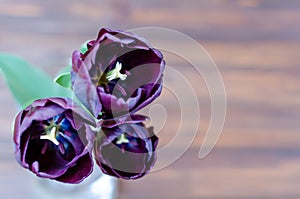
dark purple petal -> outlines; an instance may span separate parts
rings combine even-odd
[[[127,117],[119,117],[111,119],[105,120],[100,120],[99,124],[98,125],[105,128],[112,128],[117,126],[121,124],[128,123],[126,124],[133,123],[141,123],[145,121],[148,117],[141,115],[136,114],[134,115],[130,115]]]
[[[86,154],[77,160],[76,164],[68,169],[64,174],[57,178],[55,179],[58,181],[68,183],[79,183],[84,180],[87,176],[89,176],[92,171],[92,169],[89,169],[93,167],[93,165],[92,158],[90,154]]]
[[[84,105],[88,108],[88,110],[92,112],[94,116],[95,116],[101,112],[102,108],[96,89],[96,87],[92,82],[88,69],[89,69],[81,59],[79,53],[79,51],[75,51],[73,54],[72,59],[73,64],[71,74],[72,88],[75,94],[82,103]]]

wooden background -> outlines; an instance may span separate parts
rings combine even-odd
[[[298,199],[300,195],[300,72],[300,0],[213,0],[209,1],[189,0],[160,0],[144,1],[106,0],[64,1],[54,0],[50,1],[26,0],[0,0],[0,52],[7,52],[17,54],[54,76],[61,66],[66,64],[72,51],[80,46],[87,39],[95,38],[97,32],[100,27],[109,27],[115,29],[128,29],[147,26],[155,26],[175,29],[197,40],[209,53],[219,68],[225,83],[228,101],[226,122],[221,136],[214,150],[203,160],[198,159],[198,153],[210,119],[210,99],[204,81],[199,77],[195,77],[188,64],[173,56],[168,56],[167,64],[178,70],[188,78],[196,92],[201,110],[200,128],[192,145],[183,156],[166,168],[154,172],[140,180],[132,181],[121,181],[119,199],[185,198],[192,199]],[[14,159],[11,137],[11,124],[18,109],[2,77],[0,77],[0,198],[5,199],[11,198],[20,199],[31,198],[30,193],[36,188],[30,185],[35,178],[28,172],[18,166]],[[178,123],[180,110],[175,103],[169,103],[170,96],[166,90],[157,102],[168,107],[168,118],[165,128],[159,132],[161,147],[171,142]],[[181,82],[173,81],[175,86]],[[188,123],[189,118],[182,118]]]

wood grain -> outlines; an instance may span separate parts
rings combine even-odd
[[[209,53],[217,65],[225,82],[228,104],[226,122],[221,136],[214,150],[203,160],[198,159],[198,153],[210,120],[210,105],[209,94],[201,77],[195,77],[187,63],[169,55],[167,63],[187,76],[195,91],[200,103],[201,113],[200,127],[193,143],[183,156],[166,168],[154,172],[139,180],[133,181],[121,181],[119,199],[147,198],[232,199],[280,199],[284,198],[295,199],[300,197],[300,131],[300,79],[300,53],[300,1],[294,0],[281,1],[277,0],[223,0],[201,1],[193,0],[181,1],[177,0],[169,1],[165,0],[143,1],[133,0],[129,2],[123,0],[81,1],[74,1],[0,0],[0,51],[17,54],[54,76],[61,66],[66,64],[72,51],[87,39],[95,37],[99,28],[103,26],[119,29],[130,29],[135,27],[156,26],[175,29],[197,40]],[[18,166],[13,157],[13,147],[11,139],[11,124],[18,109],[1,76],[0,81],[0,120],[1,124],[0,137],[0,198],[32,198],[30,194],[34,188],[34,177]],[[180,109],[170,102],[170,95],[165,91],[158,102],[170,106],[167,124],[160,133],[160,148],[169,143],[175,135]],[[174,81],[175,86],[181,83]],[[177,45],[176,41],[170,41]]]

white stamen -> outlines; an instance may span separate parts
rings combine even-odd
[[[56,131],[57,127],[54,126],[50,131],[50,134],[48,131],[46,135],[41,135],[40,138],[41,139],[49,140],[53,142],[55,145],[59,145],[59,143],[56,138]]]
[[[120,73],[120,71],[122,68],[122,64],[118,62],[117,61],[115,69],[112,70],[107,73],[106,78],[109,81],[119,78],[120,79],[123,81],[127,78],[127,75],[125,74]]]
[[[119,136],[117,141],[116,144],[129,143],[129,141],[126,137],[124,133]]]

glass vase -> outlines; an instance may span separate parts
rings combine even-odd
[[[82,182],[78,184],[71,184],[63,183],[53,180],[41,178],[38,178],[37,182],[35,187],[34,198],[53,199],[116,199],[118,190],[118,179],[107,175],[103,174],[98,166],[94,166],[94,172]]]

